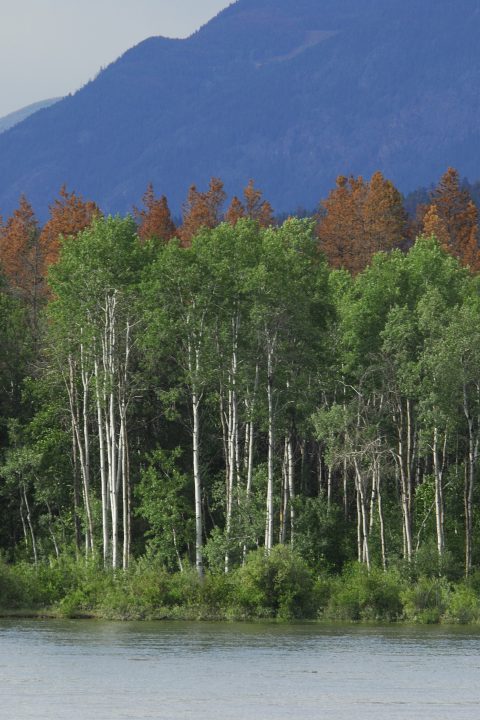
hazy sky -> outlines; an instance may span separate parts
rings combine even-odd
[[[31,103],[53,97],[62,96],[76,90],[97,74],[98,70],[114,60],[133,45],[150,36],[186,37],[228,5],[233,0],[0,0],[0,117]]]

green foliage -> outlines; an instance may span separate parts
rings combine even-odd
[[[426,577],[420,577],[413,587],[406,588],[402,594],[402,600],[404,605],[405,615],[408,620],[429,624],[440,622],[448,607],[450,592],[449,584],[444,578]]]
[[[25,581],[19,565],[14,567],[5,563],[2,558],[0,562],[0,609],[25,607],[30,603],[28,583]],[[31,570],[31,565],[27,567]]]
[[[179,469],[178,464],[181,454],[180,450],[176,449],[170,453],[158,449],[148,457],[148,464],[141,472],[141,479],[136,489],[138,504],[136,510],[137,515],[147,520],[149,528],[146,534],[151,552],[158,556],[167,567],[181,569],[183,559],[193,539],[192,504],[189,494],[189,478]]]
[[[78,598],[78,607],[93,607],[100,592],[97,587],[104,585],[105,576],[94,562],[79,561],[72,557],[66,555],[57,560],[41,563],[36,567],[30,563],[20,562],[13,565],[0,562],[0,608],[5,609],[12,608],[43,608],[55,606],[64,602],[73,594]]]
[[[326,616],[332,619],[357,621],[362,620],[390,621],[402,618],[403,608],[401,597],[403,584],[398,573],[393,570],[385,572],[379,568],[373,568],[369,573],[366,567],[357,563],[349,566],[342,576],[333,581],[331,597],[325,612]]]
[[[240,607],[244,609],[247,615],[255,616],[278,617],[285,620],[294,618],[311,617],[313,612],[314,586],[312,573],[304,561],[287,547],[278,545],[267,555],[264,550],[255,551],[249,555],[244,566],[236,571],[236,590],[235,597]]]
[[[410,618],[419,621],[476,619],[474,583],[448,589],[465,574],[466,536],[470,533],[473,567],[479,558],[480,532],[476,459],[469,479],[469,442],[474,446],[480,432],[480,305],[476,281],[432,239],[420,238],[409,252],[380,253],[357,277],[329,270],[317,249],[312,222],[291,219],[279,228],[263,229],[249,219],[200,231],[186,249],[175,240],[163,246],[139,243],[132,218],[99,218],[75,239],[62,240],[61,258],[50,274],[52,296],[32,378],[25,379],[32,343],[22,352],[20,339],[28,321],[18,305],[0,288],[0,547],[18,566],[1,566],[2,595],[7,606],[56,606],[66,616],[91,612],[114,617],[203,616],[327,617],[357,620]],[[67,557],[73,545],[81,554],[91,514],[92,556],[102,557],[102,519],[108,536],[116,506],[105,491],[105,464],[109,470],[110,490],[118,488],[119,543],[123,540],[122,510],[131,508],[132,553],[128,570],[111,572]],[[203,583],[190,567],[202,538],[207,569]],[[268,532],[286,543],[264,552],[267,494],[270,508]],[[411,524],[412,558],[406,558],[406,514]],[[125,499],[112,477],[128,476]],[[464,498],[471,481],[472,513],[467,519]],[[118,432],[109,456],[100,450]],[[365,566],[347,564],[363,552]],[[127,453],[113,457],[124,441]],[[437,528],[443,516],[443,538]]]
[[[188,566],[181,572],[170,573],[161,562],[148,556],[133,562],[127,571],[104,570],[94,562],[87,562],[66,556],[49,563],[42,563],[36,568],[28,563],[9,564],[0,561],[0,611],[46,611],[62,617],[100,617],[114,619],[237,619],[268,618],[284,620],[321,618],[325,620],[362,622],[406,620],[410,622],[472,624],[480,621],[480,598],[475,574],[468,582],[450,584],[443,578],[422,577],[410,584],[395,570],[384,571],[377,567],[368,572],[364,566],[357,564],[348,565],[342,575],[332,576],[323,573],[316,578],[301,559],[287,547],[277,545],[267,557],[263,550],[250,553],[244,566],[228,574],[210,573],[201,581],[194,567]]]
[[[295,505],[296,515],[295,538],[295,550],[307,563],[311,568],[320,569],[327,567],[340,571],[348,556],[348,549],[346,540],[348,536],[345,521],[340,508],[333,504],[329,507],[325,496],[297,499]]]
[[[421,577],[435,578],[444,577],[453,580],[458,580],[462,575],[462,568],[459,568],[458,564],[450,551],[445,551],[441,558],[439,558],[437,547],[433,535],[421,545],[416,553],[414,561],[408,569],[410,579],[417,579]]]
[[[478,594],[473,588],[463,584],[459,584],[453,588],[450,594],[445,616],[445,621],[461,624],[470,624],[476,622],[480,619],[480,600]]]

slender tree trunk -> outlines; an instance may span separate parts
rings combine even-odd
[[[273,350],[268,346],[267,355],[267,388],[268,410],[268,431],[267,492],[266,519],[265,546],[267,552],[271,550],[273,543],[274,517],[274,444],[275,437],[274,430],[274,414],[273,391]]]
[[[109,531],[108,510],[109,506],[108,497],[108,482],[106,465],[105,446],[104,423],[103,410],[100,392],[100,375],[98,362],[96,358],[95,363],[95,378],[96,398],[97,420],[97,426],[99,449],[100,473],[101,493],[102,515],[102,539],[103,561],[104,567],[107,567],[109,556]]]
[[[247,510],[249,508],[252,490],[254,458],[254,413],[255,409],[259,378],[259,365],[257,361],[255,372],[255,377],[253,391],[251,398],[245,400],[248,420],[245,429],[245,450],[244,461],[246,469],[246,498],[245,498]],[[242,563],[245,563],[247,552],[247,543],[243,544],[243,558]]]
[[[179,552],[177,540],[177,535],[175,527],[172,527],[172,534],[174,547],[180,572],[183,573],[184,569],[183,564],[180,553]]]
[[[358,464],[358,460],[354,457],[357,497],[357,507],[359,511],[358,529],[359,553],[361,561],[367,565],[368,570],[370,570],[370,557],[368,531],[368,514],[366,502],[363,478]]]
[[[116,347],[117,343],[116,330],[116,293],[112,295],[107,295],[105,299],[105,322],[103,344],[104,381],[104,397],[105,411],[104,415],[105,429],[105,438],[107,449],[107,473],[108,495],[110,511],[111,536],[110,540],[111,552],[111,564],[114,569],[118,567],[118,520],[119,460],[117,440],[117,426],[115,389],[116,371]]]
[[[362,537],[362,512],[360,494],[358,488],[358,484],[355,480],[356,499],[357,511],[357,559],[359,563],[362,563],[362,552],[363,548]]]
[[[254,420],[253,416],[255,411],[259,377],[259,365],[257,361],[255,372],[255,377],[252,397],[247,407],[249,417],[248,426],[248,452],[246,457],[247,469],[246,494],[247,502],[250,498],[252,488],[253,472],[254,450]]]
[[[328,512],[330,512],[332,503],[332,475],[333,475],[331,466],[329,465],[327,469],[327,508]]]
[[[38,565],[38,554],[36,540],[31,517],[31,512],[27,494],[26,489],[25,483],[22,483],[23,501],[25,506],[26,512],[26,518],[31,540],[35,567],[39,566]]]
[[[190,330],[187,342],[187,358],[190,383],[192,410],[192,453],[194,488],[195,522],[195,555],[196,567],[198,575],[202,579],[204,574],[203,559],[203,510],[202,483],[200,459],[200,431],[201,427],[200,410],[202,395],[199,386],[201,363],[200,351],[202,346],[203,328],[203,322],[199,331]],[[191,323],[187,315],[187,326]]]
[[[343,462],[343,503],[344,519],[347,520],[348,518],[348,475],[347,462],[346,457]]]
[[[111,559],[113,568],[118,567],[118,494],[117,471],[117,453],[115,423],[116,421],[114,395],[111,393],[108,400],[108,412],[106,416],[107,424],[106,431],[106,435],[108,439],[108,466],[109,470],[108,475],[109,496],[111,523]]]
[[[73,516],[74,534],[76,554],[78,556],[81,545],[81,527],[79,514],[80,504],[79,469],[78,465],[77,444],[74,424],[71,419],[72,461],[73,481]],[[73,363],[69,362],[69,396],[73,397],[75,390],[73,368]]]
[[[227,546],[224,561],[224,571],[228,574],[229,568],[229,543],[231,531],[233,504],[233,495],[235,482],[237,481],[238,459],[238,413],[237,390],[237,369],[238,365],[237,354],[239,322],[237,314],[232,320],[232,351],[229,375],[228,410],[228,421],[227,425],[228,433],[228,441],[227,445],[228,453],[226,511],[226,525],[225,529]]]
[[[197,392],[193,389],[192,396],[193,426],[193,465],[194,479],[195,501],[195,516],[196,538],[196,566],[199,576],[203,578],[203,525],[202,502],[202,489],[200,469],[200,420],[199,411],[200,401]]]
[[[404,415],[401,398],[399,401],[397,430],[398,434],[398,448],[397,457],[399,473],[401,497],[401,504],[403,523],[403,529],[405,545],[405,555],[408,562],[411,562],[413,553],[412,528],[412,513],[411,484],[410,465],[408,451],[410,447],[410,439],[407,439],[406,446],[404,437],[406,433],[404,422]],[[410,438],[410,405],[408,405],[408,423],[407,421],[408,438]]]
[[[463,406],[468,428],[468,456],[466,465],[465,482],[464,502],[465,506],[465,573],[467,577],[472,569],[473,541],[473,494],[475,479],[475,471],[478,454],[478,446],[479,442],[474,433],[474,422],[470,411],[467,390],[465,384],[463,387]]]
[[[47,501],[46,503],[49,519],[48,526],[50,535],[52,539],[52,542],[54,546],[55,554],[56,558],[59,559],[60,555],[59,547],[55,533],[53,529],[53,525],[52,521],[53,517],[50,505]]]
[[[435,425],[433,432],[433,460],[435,483],[435,515],[436,519],[437,549],[440,561],[443,556],[445,547],[444,532],[444,513],[443,490],[443,461],[440,461],[439,450],[439,436],[438,429]],[[445,444],[446,442],[446,432],[445,434]]]
[[[375,482],[377,490],[377,506],[379,522],[382,564],[383,569],[386,570],[387,565],[386,556],[385,524],[384,519],[381,488],[381,482],[380,463],[377,457],[374,463]]]
[[[374,517],[375,506],[377,490],[377,486],[375,480],[375,470],[373,464],[372,471],[372,484],[370,497],[369,518],[368,524],[369,530],[369,534],[371,534],[373,529]]]
[[[86,517],[85,538],[85,551],[87,555],[94,550],[93,537],[93,521],[91,509],[90,494],[89,440],[88,423],[88,401],[89,375],[84,366],[83,346],[81,352],[81,364],[80,373],[83,389],[82,416],[81,420],[74,378],[75,374],[75,366],[73,358],[69,355],[69,379],[66,383],[67,392],[69,400],[70,416],[78,450],[82,482],[82,492]]]
[[[84,454],[83,458],[84,468],[84,498],[87,521],[87,539],[90,552],[93,554],[94,550],[94,533],[90,494],[90,446],[89,423],[89,395],[91,374],[86,368],[84,347],[82,342],[80,347],[81,369],[81,376],[83,391],[82,418],[83,424],[83,448]]]
[[[292,433],[290,432],[287,438],[287,471],[288,489],[290,501],[290,542],[293,548],[295,536],[295,494],[294,471],[294,463],[293,446]]]
[[[287,444],[287,439],[285,436],[284,455],[282,463],[282,477],[281,500],[280,525],[279,532],[279,544],[285,544],[286,538],[286,531],[287,521],[286,523],[288,508],[288,467]]]
[[[20,516],[22,525],[24,541],[26,549],[28,550],[29,541],[28,538],[27,527],[25,517],[25,508],[23,492],[23,488],[19,486],[20,494],[20,506],[19,504]]]
[[[130,516],[130,482],[127,421],[127,393],[130,352],[130,339],[131,327],[129,321],[127,320],[125,332],[125,342],[124,365],[120,374],[119,389],[118,387],[119,399],[120,433],[122,450],[121,459],[122,495],[123,523],[123,546],[122,561],[123,569],[126,570],[129,564],[130,550],[131,519]]]

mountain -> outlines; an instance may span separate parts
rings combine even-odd
[[[314,206],[340,173],[369,175],[379,168],[404,191],[433,182],[452,164],[463,174],[476,179],[480,160],[480,44],[480,3],[476,0],[238,0],[185,41],[153,36],[130,50],[77,93],[36,114],[0,135],[0,210],[4,215],[16,205],[20,192],[25,192],[41,216],[62,184],[96,200],[106,211],[127,211],[140,197],[150,180],[158,193],[167,193],[173,210],[177,214],[191,182],[204,188],[211,176],[223,177],[228,192],[238,192],[252,176],[278,212]]]
[[[24,107],[18,110],[8,114],[0,118],[0,133],[1,133],[7,130],[26,119],[26,118],[40,110],[48,107],[59,101],[62,98],[52,98],[46,100],[37,102]]]

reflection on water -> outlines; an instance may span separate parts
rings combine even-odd
[[[100,720],[145,719],[172,720],[192,718],[199,720],[322,720],[376,720],[420,718],[424,720],[478,720],[480,701],[480,631],[462,628],[422,627],[378,627],[303,625],[189,623],[107,623],[92,621],[4,621],[0,621],[0,718],[7,720]]]

